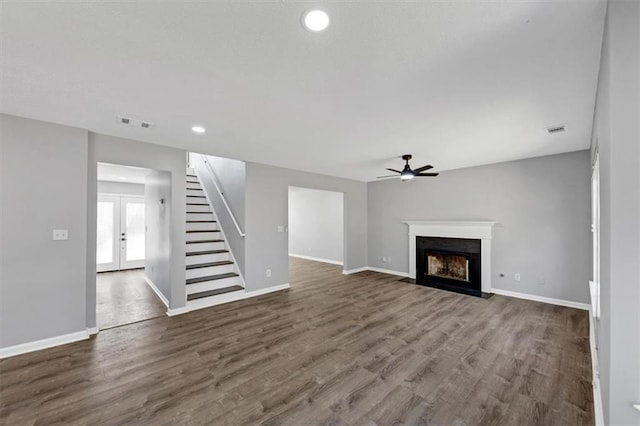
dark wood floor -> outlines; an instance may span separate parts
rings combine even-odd
[[[106,424],[335,424],[514,424],[593,424],[593,412],[587,312],[499,296],[487,300],[398,282],[398,277],[369,272],[343,277],[339,267],[291,258],[291,290],[171,317],[165,317],[107,330],[90,340],[0,361],[0,422],[7,424],[53,423]]]
[[[96,280],[96,316],[98,329],[103,329],[158,317],[165,316],[167,308],[144,280],[144,269],[134,269],[123,271],[98,273]]]

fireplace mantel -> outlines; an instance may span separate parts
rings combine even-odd
[[[491,293],[491,246],[492,232],[493,226],[498,222],[492,221],[402,221],[409,226],[409,277],[415,279],[416,277],[416,237],[420,236],[427,237],[462,238],[477,239],[481,239],[481,284],[482,292]]]

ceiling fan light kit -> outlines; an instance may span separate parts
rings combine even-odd
[[[412,156],[411,154],[406,154],[401,157],[406,162],[402,171],[394,169],[389,168],[385,169],[398,174],[403,182],[413,179],[415,177],[434,177],[439,175],[439,173],[424,173],[424,172],[433,168],[433,165],[426,165],[418,168],[414,170],[412,170],[409,164],[409,160],[411,160]],[[391,175],[389,176],[380,176],[376,178],[383,178],[398,177],[395,175]]]

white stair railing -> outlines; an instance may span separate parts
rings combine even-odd
[[[224,205],[232,220],[239,235],[244,238],[245,234],[240,227],[230,207],[225,198],[223,193],[218,184],[216,175],[204,154],[199,154],[207,168],[210,175],[212,179],[214,185]]]

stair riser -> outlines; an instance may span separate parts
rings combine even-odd
[[[186,210],[190,212],[211,212],[211,207],[207,204],[205,205],[188,205],[186,206]]]
[[[189,220],[215,220],[213,214],[211,213],[187,213],[186,215],[186,219]]]
[[[221,233],[219,232],[199,232],[197,233],[187,233],[186,236],[186,240],[187,242],[192,241],[203,240],[218,239],[222,239]],[[198,230],[203,230],[199,228],[198,228]]]
[[[243,286],[239,277],[233,277],[193,284],[186,285],[187,295],[209,290],[212,290],[227,287],[235,285]]]
[[[218,253],[216,254],[197,255],[191,256],[186,256],[186,265],[191,265],[205,263],[223,261],[231,260],[230,259],[229,253]]]
[[[186,230],[209,230],[213,231],[218,230],[217,223],[215,222],[211,223],[208,222],[204,223],[187,223],[186,226]],[[201,238],[195,238],[198,239],[203,239]],[[189,235],[193,235],[191,234],[186,234]]]
[[[204,276],[208,276],[222,274],[231,272],[235,272],[235,265],[231,264],[229,265],[223,265],[208,267],[192,269],[186,270],[186,279],[196,278]]]
[[[186,195],[196,195],[201,196],[199,195],[204,195],[204,192],[200,189],[190,189],[187,187],[186,191]]]
[[[199,183],[191,182],[187,182],[186,185],[186,189],[188,190],[192,189],[194,190],[198,190],[202,189]]]
[[[226,248],[224,242],[210,242],[208,243],[192,243],[186,245],[187,252],[197,251],[214,250],[223,250]]]

